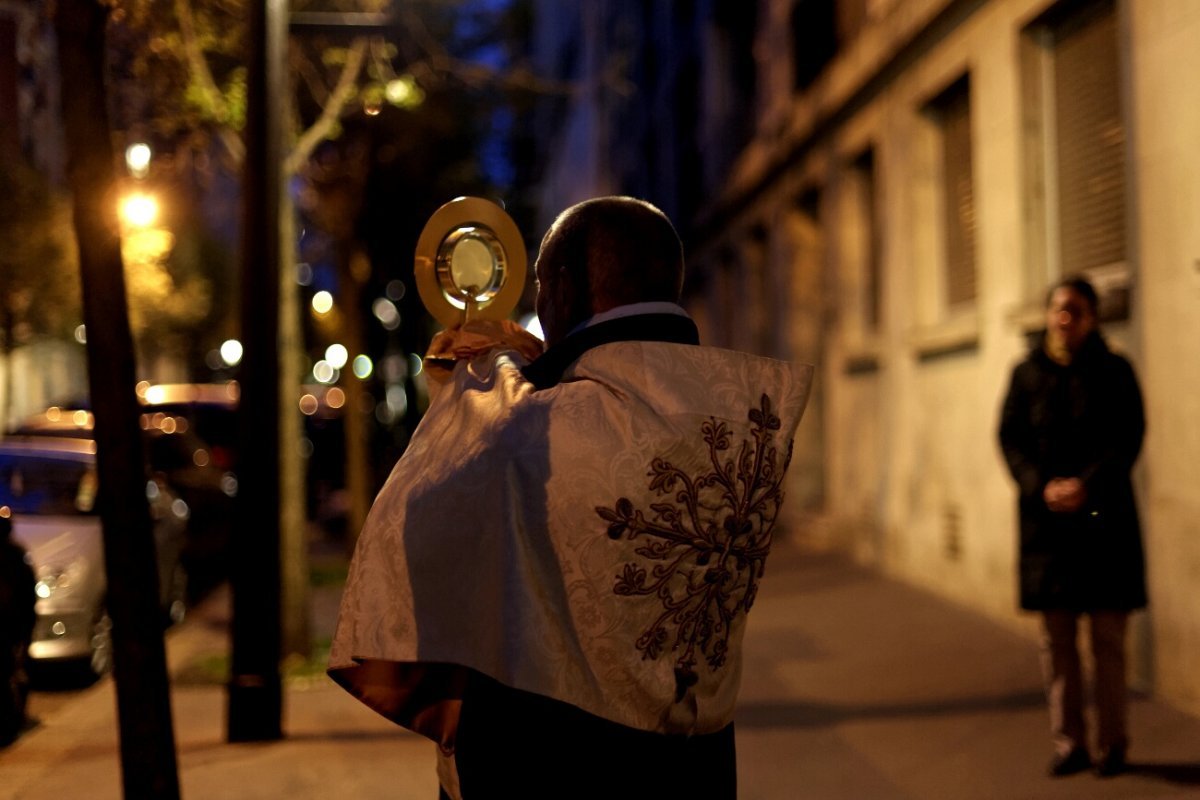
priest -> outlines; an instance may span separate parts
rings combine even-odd
[[[469,800],[490,797],[735,797],[736,778],[733,718],[741,671],[741,643],[776,531],[793,437],[807,399],[812,368],[700,345],[696,326],[679,304],[685,274],[681,243],[666,215],[645,201],[605,196],[575,205],[560,215],[543,239],[536,264],[537,308],[547,348],[511,323],[471,322],[436,336],[425,364],[436,391],[427,413],[372,507],[351,566],[330,658],[330,676],[373,709],[440,744],[443,787]]]

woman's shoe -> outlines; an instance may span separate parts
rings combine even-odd
[[[1122,746],[1116,746],[1108,750],[1099,761],[1096,766],[1097,775],[1101,777],[1112,777],[1124,772],[1127,766],[1125,748]]]
[[[1090,757],[1086,749],[1077,747],[1065,754],[1055,756],[1050,765],[1049,774],[1053,777],[1061,777],[1075,774],[1089,769],[1092,765]]]

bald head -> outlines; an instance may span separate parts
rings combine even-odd
[[[535,268],[539,284],[537,309],[548,344],[554,344],[576,325],[591,316],[625,304],[650,301],[678,302],[682,291],[684,268],[681,241],[667,217],[653,205],[630,197],[605,197],[585,201],[562,212],[544,237]]]

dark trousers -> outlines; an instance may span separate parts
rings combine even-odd
[[[733,724],[713,734],[693,736],[662,735],[634,729],[591,715],[571,705],[506,687],[484,676],[473,676],[464,695],[456,742],[456,759],[463,800],[484,800],[488,798],[619,798],[626,800],[692,797],[720,800],[736,799],[736,762]]]

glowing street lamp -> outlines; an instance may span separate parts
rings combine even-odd
[[[127,196],[121,201],[120,210],[120,215],[123,221],[133,229],[146,229],[153,225],[157,219],[160,211],[158,202],[153,195],[141,192],[137,192]]]

